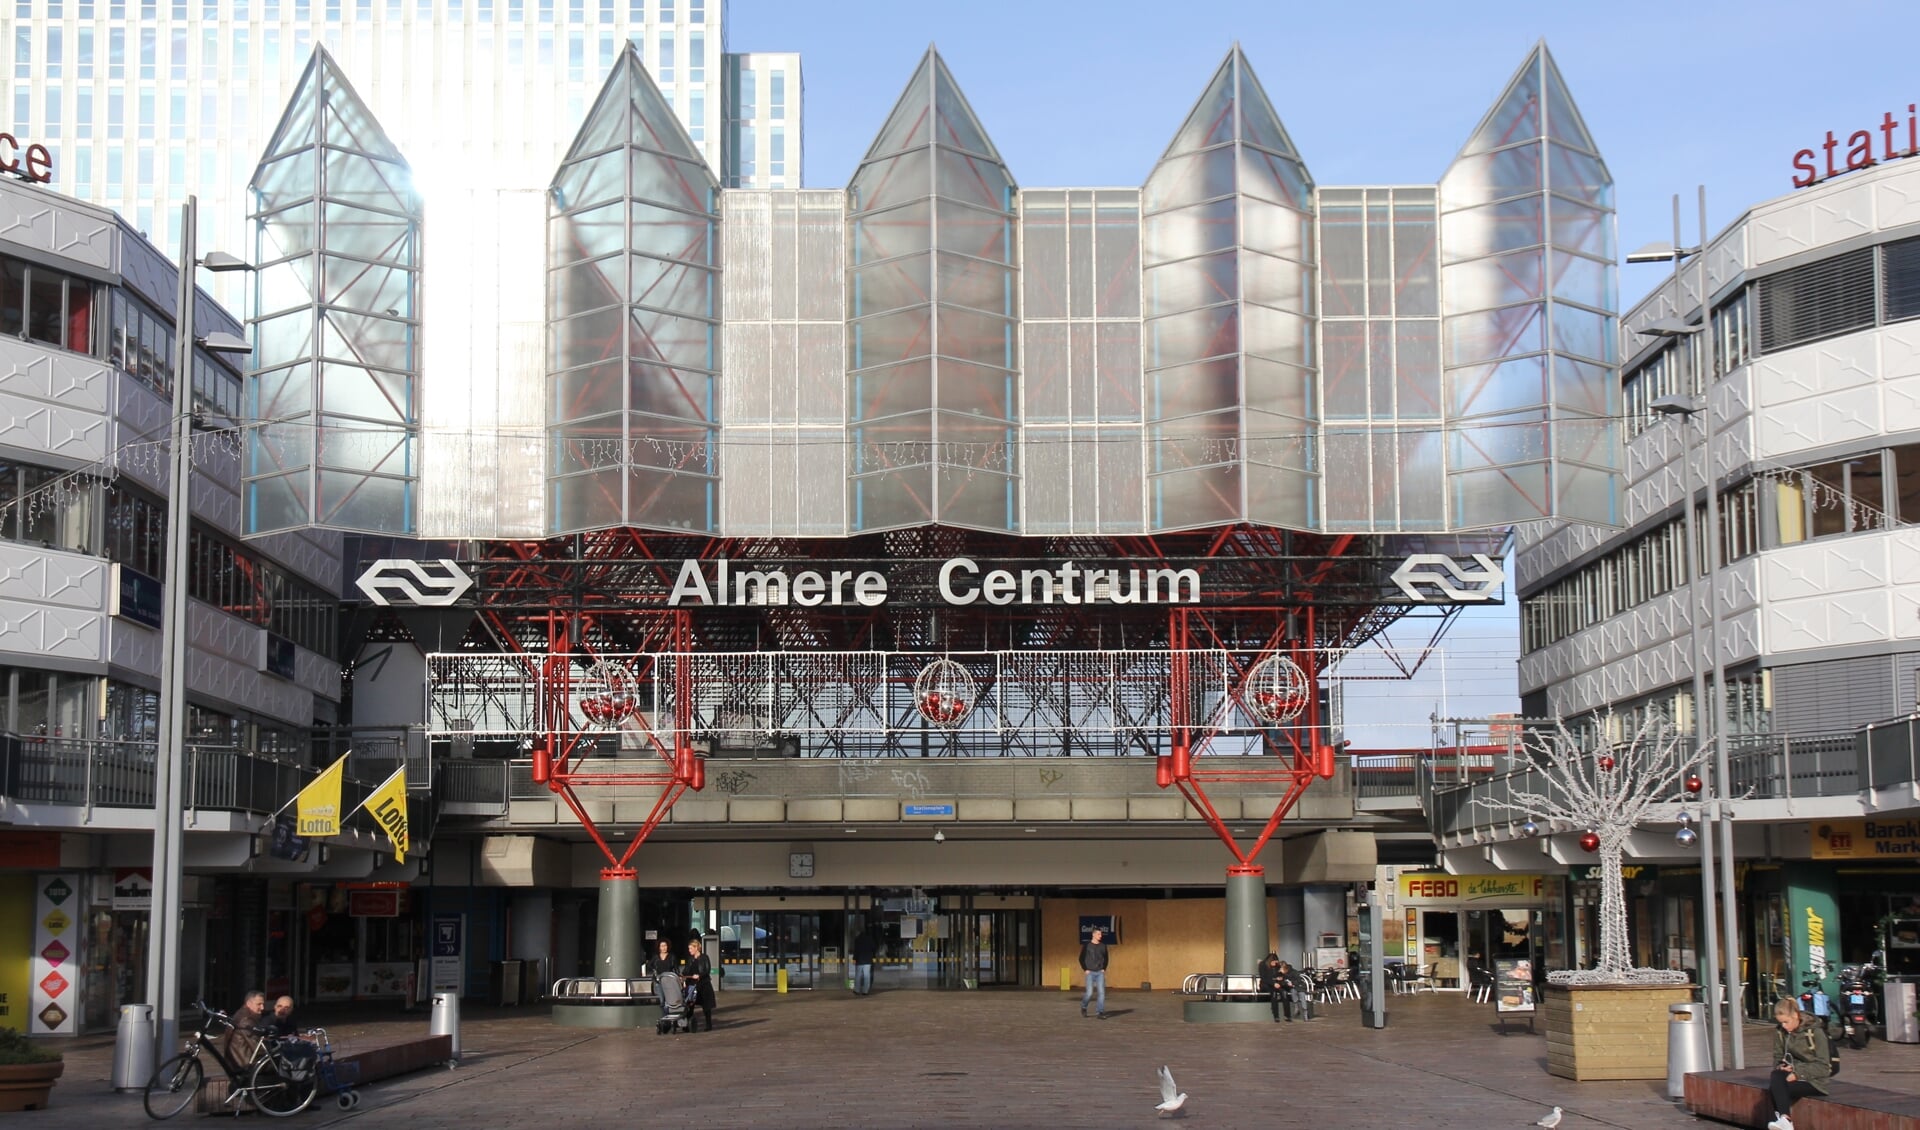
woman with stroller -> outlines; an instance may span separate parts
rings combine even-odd
[[[708,1031],[712,1029],[712,1014],[717,1003],[713,983],[713,972],[710,960],[704,953],[701,939],[697,936],[688,941],[688,956],[681,965],[680,971],[686,983],[691,1002],[701,1009]]]
[[[646,972],[656,979],[667,972],[680,973],[680,961],[673,956],[670,942],[663,937],[658,941],[656,953],[648,959]]]

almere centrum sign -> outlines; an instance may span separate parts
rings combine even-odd
[[[1103,603],[1124,604],[1197,604],[1200,600],[1200,575],[1196,569],[1091,567],[1072,561],[1020,569],[989,568],[970,558],[954,557],[941,564],[937,576],[937,589],[944,602],[961,607],[980,602],[993,606]],[[668,600],[668,605],[744,606],[797,604],[805,607],[850,605],[877,607],[887,602],[889,580],[879,571],[851,569],[803,570],[739,567],[723,558],[711,561],[683,560]]]

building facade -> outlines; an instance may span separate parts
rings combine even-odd
[[[1913,572],[1920,494],[1920,216],[1911,204],[1920,168],[1891,161],[1753,206],[1621,320],[1627,471],[1619,526],[1536,526],[1522,536],[1517,559],[1524,634],[1521,672],[1524,712],[1618,740],[1654,717],[1691,736],[1701,713],[1729,747],[1744,967],[1750,1007],[1797,990],[1803,976],[1880,952],[1912,971],[1912,928],[1904,926],[1920,887],[1904,853],[1910,851],[1915,713],[1920,706],[1920,580]],[[1662,966],[1698,968],[1699,854],[1679,851],[1667,828],[1636,838],[1635,957]],[[1578,867],[1591,859],[1571,845],[1572,829],[1535,844],[1516,840],[1509,820],[1470,810],[1469,790],[1459,790],[1432,815],[1451,866],[1469,870],[1540,863],[1539,850]],[[1688,553],[1687,498],[1693,497],[1700,552]],[[1696,673],[1720,707],[1695,702]],[[1703,490],[1709,478],[1718,497],[1710,513]]]

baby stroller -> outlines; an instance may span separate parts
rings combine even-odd
[[[680,975],[671,971],[658,976],[656,987],[661,1003],[661,1016],[657,1025],[657,1035],[691,1031],[693,1001]]]

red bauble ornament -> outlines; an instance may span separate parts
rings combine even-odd
[[[1685,779],[1683,783],[1684,787],[1687,792],[1696,794],[1702,791],[1704,783],[1700,776],[1696,774],[1689,774]]]
[[[1581,836],[1579,842],[1582,849],[1590,853],[1596,851],[1600,844],[1600,837],[1592,831],[1588,831]]]
[[[1615,768],[1616,762],[1612,756],[1608,755],[1604,755],[1598,759],[1599,767],[1604,771],[1610,771]]]

